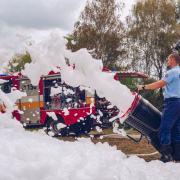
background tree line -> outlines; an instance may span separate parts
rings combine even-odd
[[[133,5],[129,14],[124,21],[120,20],[123,13],[124,3],[117,3],[116,0],[93,0],[91,1],[87,0],[86,6],[79,16],[79,20],[74,25],[74,29],[71,33],[66,35],[65,37],[68,41],[67,48],[76,51],[82,48],[87,48],[93,57],[97,59],[101,59],[105,68],[120,70],[128,70],[140,72],[146,74],[151,77],[149,80],[126,79],[122,79],[121,82],[129,87],[131,90],[139,84],[145,84],[159,80],[162,78],[166,70],[167,60],[168,55],[173,52],[173,48],[178,41],[180,41],[180,1],[170,0],[136,0],[135,4]],[[31,62],[30,56],[26,53],[24,54],[17,54],[8,65],[7,73],[12,73],[22,70],[25,62]],[[160,93],[156,91],[143,92],[143,96],[155,105],[158,106],[161,102],[163,98],[163,90],[160,88]]]

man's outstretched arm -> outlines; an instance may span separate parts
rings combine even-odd
[[[149,89],[154,90],[162,87],[168,84],[166,81],[162,80],[159,81],[151,84],[149,84],[145,85],[145,88],[144,89]],[[143,87],[142,86],[144,85],[139,85],[138,88],[138,90],[143,90]]]

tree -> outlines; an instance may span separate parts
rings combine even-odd
[[[162,79],[163,74],[166,69],[167,63],[167,58],[173,51],[174,46],[180,38],[180,27],[175,17],[176,4],[174,0],[137,0],[136,4],[133,7],[130,15],[127,19],[128,31],[127,35],[129,46],[131,52],[127,58],[131,58],[132,62],[133,68],[138,71],[140,70],[144,73],[158,78],[158,80]],[[163,99],[162,89],[161,87],[160,94]]]
[[[180,20],[180,0],[178,0],[177,3],[177,7],[175,13],[177,19]]]
[[[6,70],[5,70],[7,74],[12,74],[16,72],[21,72],[22,69],[24,69],[24,65],[27,63],[30,63],[31,62],[31,58],[29,53],[27,52],[23,54],[14,54],[16,55],[12,58],[13,59],[9,61],[7,66]]]
[[[102,59],[103,64],[105,68],[111,67],[115,64],[119,56],[125,52],[122,46],[124,29],[123,24],[120,20],[120,13],[123,7],[122,2],[121,4],[115,3],[115,0],[93,0],[91,3],[87,1],[84,11],[82,11],[79,20],[75,23],[73,33],[66,36],[68,40],[67,48],[73,51],[77,51],[81,48],[87,48],[90,52],[93,57],[97,59]]]

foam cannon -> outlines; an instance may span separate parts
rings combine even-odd
[[[138,93],[133,92],[133,95],[135,95],[134,101],[128,111],[122,116],[125,117],[126,117],[124,122],[142,134],[139,140],[138,141],[134,139],[128,135],[127,136],[133,140],[137,142],[139,142],[143,136],[147,139],[147,140],[158,152],[162,154],[162,147],[159,140],[158,136],[158,132],[160,128],[161,121],[161,117],[162,113],[157,109],[148,101],[146,100]]]

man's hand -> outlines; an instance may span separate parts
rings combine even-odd
[[[138,91],[143,90],[142,86],[144,85],[139,85],[138,87]]]

